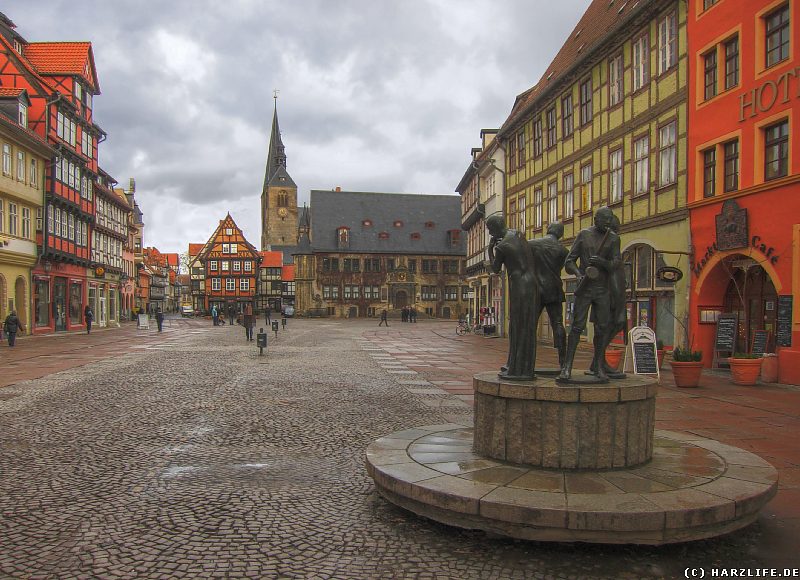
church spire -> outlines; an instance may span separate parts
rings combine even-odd
[[[277,112],[277,101],[278,91],[274,90],[274,110],[271,134],[267,158],[265,177],[262,191],[265,192],[271,179],[277,170],[281,167],[286,168],[286,159],[285,148],[282,142],[279,126]]]

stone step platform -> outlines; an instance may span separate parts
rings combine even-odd
[[[367,469],[381,495],[391,502],[417,514],[453,526],[484,531],[525,540],[657,545],[703,539],[725,534],[749,525],[777,491],[777,472],[770,464],[750,452],[684,432],[655,431],[652,460],[642,465],[624,469],[564,471],[517,464],[489,458],[473,453],[473,430],[457,424],[428,426],[396,432],[373,442],[366,451]]]

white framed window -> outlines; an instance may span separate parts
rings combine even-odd
[[[252,272],[253,266],[253,262],[248,260],[244,262],[244,271],[247,272]]]
[[[72,241],[76,241],[75,234],[75,216],[70,213],[68,223],[68,239]]]
[[[557,186],[557,181],[553,181],[548,184],[548,223],[551,224],[558,221]]]
[[[3,173],[6,175],[11,175],[11,146],[8,144],[3,144]]]
[[[5,230],[5,203],[3,199],[0,199],[0,233],[3,233]]]
[[[211,280],[212,286],[212,290],[217,291],[221,290],[221,279],[219,278],[212,278]]]
[[[33,187],[38,187],[38,164],[36,159],[31,159],[30,166],[29,184]]]
[[[222,253],[225,254],[229,254],[230,252],[230,244],[226,243],[223,243],[222,246]]]
[[[518,204],[518,212],[519,218],[518,222],[520,231],[524,233],[526,229],[526,200],[524,195],[519,197]]]
[[[677,161],[676,148],[676,122],[674,121],[659,129],[659,186],[662,187],[676,182],[676,165]]]
[[[226,291],[233,291],[236,289],[235,286],[235,281],[237,281],[233,278],[226,278]]]
[[[240,281],[240,290],[243,291],[249,291],[250,289],[250,280],[247,278],[241,278]]]
[[[590,163],[581,167],[581,212],[587,212],[591,210],[593,202],[593,171],[592,164]]]
[[[221,270],[224,271],[229,271],[230,269],[230,262],[226,260],[223,260],[221,263]]]
[[[677,62],[677,18],[675,12],[670,12],[662,17],[659,21],[658,26],[658,43],[659,65],[659,74],[662,74],[674,66]]]
[[[622,200],[623,184],[623,171],[622,150],[621,148],[614,151],[609,154],[609,202],[613,204]]]
[[[229,235],[227,236],[233,235],[233,229],[231,228],[226,228],[225,231],[225,235]]]
[[[9,202],[8,207],[8,235],[16,236],[18,232],[18,208],[17,203]]]
[[[27,105],[23,103],[19,103],[18,112],[18,122],[20,126],[27,128],[28,124],[28,112],[27,114],[28,109]]]
[[[620,103],[622,100],[624,92],[623,83],[623,59],[622,55],[618,55],[610,60],[609,61],[609,102],[610,106],[614,106]]]
[[[534,214],[534,228],[537,229],[542,227],[542,222],[543,218],[542,214],[543,194],[542,189],[536,189],[534,192],[534,206],[533,210]]]
[[[25,158],[25,153],[22,151],[17,151],[17,161],[16,174],[17,180],[24,182],[25,178],[26,167]]]
[[[233,261],[232,263],[233,271],[240,272],[241,270],[241,262],[239,261]]]
[[[646,135],[634,141],[634,194],[642,194],[647,192],[649,188],[649,136]]]
[[[47,213],[48,231],[51,235],[55,233],[54,218],[55,211],[52,205],[47,205]]]
[[[230,246],[230,253],[233,254],[238,254],[238,244],[236,243],[231,243]]]
[[[218,262],[215,260],[211,260],[210,263],[209,269],[212,271],[216,271],[218,268]]]
[[[574,177],[572,173],[568,173],[563,176],[563,186],[564,192],[563,197],[564,219],[569,219],[573,217],[574,211]]]
[[[36,230],[41,232],[42,228],[42,221],[43,217],[42,216],[43,208],[39,207],[37,208],[36,209]]]
[[[649,70],[649,47],[648,36],[645,34],[633,42],[632,49],[633,91],[639,90],[648,82]]]

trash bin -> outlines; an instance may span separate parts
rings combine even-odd
[[[762,382],[770,383],[774,383],[778,382],[779,370],[778,359],[777,354],[769,353],[764,354],[761,369],[761,376],[760,378]]]

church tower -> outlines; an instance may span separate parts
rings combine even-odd
[[[286,155],[279,128],[277,113],[277,91],[274,97],[275,103],[272,127],[266,165],[265,177],[261,197],[261,251],[288,246],[295,246],[297,242],[298,210],[297,203],[297,186],[288,173],[286,167]]]

